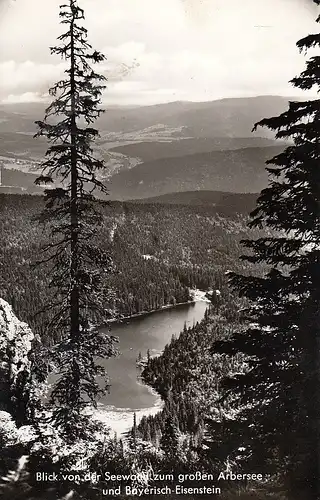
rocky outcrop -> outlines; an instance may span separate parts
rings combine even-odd
[[[31,330],[27,324],[18,320],[13,311],[11,306],[4,300],[0,298],[0,410],[10,413],[18,425],[22,425],[25,421],[26,408],[29,398],[31,378],[31,364],[30,355],[34,336]]]

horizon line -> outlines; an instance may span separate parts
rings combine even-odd
[[[152,103],[147,104],[141,103],[134,103],[134,102],[126,104],[116,103],[101,102],[101,106],[114,107],[114,108],[125,107],[129,108],[158,106],[162,105],[178,103],[207,103],[225,100],[231,100],[250,99],[271,97],[276,98],[306,100],[302,95],[289,95],[277,94],[271,93],[273,94],[255,94],[248,96],[235,96],[219,97],[205,100],[180,99],[169,101],[163,101]],[[27,105],[37,105],[35,104],[44,105],[51,104],[52,100],[42,99],[44,100],[16,101],[7,102],[3,101],[0,101],[0,106]],[[319,98],[316,96],[306,96],[308,100],[312,100]]]

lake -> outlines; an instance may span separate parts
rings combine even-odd
[[[110,334],[119,337],[119,349],[121,353],[119,357],[106,360],[101,362],[107,369],[111,385],[109,394],[99,400],[99,408],[95,415],[98,419],[108,423],[114,431],[123,432],[131,426],[134,412],[136,412],[138,423],[143,415],[156,413],[161,407],[160,397],[148,387],[139,381],[138,376],[140,372],[136,365],[136,361],[140,351],[144,358],[149,348],[151,356],[161,353],[166,344],[170,342],[174,333],[177,337],[182,330],[185,322],[189,326],[198,321],[202,321],[208,303],[204,301],[198,301],[191,304],[184,304],[127,320],[120,324],[112,324]]]

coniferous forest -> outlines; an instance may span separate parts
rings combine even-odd
[[[267,161],[268,184],[259,195],[251,215],[243,198],[233,208],[227,205],[159,202],[108,201],[109,187],[100,175],[106,165],[95,155],[94,144],[100,137],[96,121],[104,113],[102,95],[108,92],[106,79],[98,70],[107,58],[89,44],[84,11],[77,0],[68,0],[59,10],[62,33],[50,51],[67,62],[63,77],[49,89],[50,102],[43,118],[39,117],[34,142],[44,137],[48,147],[35,183],[45,187],[43,195],[0,194],[0,473],[0,489],[3,499],[49,500],[123,498],[203,499],[320,500],[320,315],[320,173],[320,99],[310,98],[309,90],[320,93],[320,33],[308,34],[297,42],[297,49],[308,55],[303,72],[292,79],[291,85],[305,93],[305,99],[290,100],[284,113],[252,124],[253,130],[267,129],[288,146]],[[196,302],[200,290],[208,303],[202,320],[185,325],[159,353],[146,348],[136,359],[137,382],[158,398],[158,411],[146,412],[140,419],[135,411],[129,429],[119,434],[96,415],[101,403],[115,388],[108,378],[108,363],[121,363],[121,339],[112,331],[136,318],[153,317],[150,313]],[[318,8],[320,0],[312,0]]]

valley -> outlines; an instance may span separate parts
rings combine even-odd
[[[96,124],[101,134],[94,147],[97,158],[105,160],[105,167],[99,174],[99,179],[109,185],[110,198],[122,200],[145,198],[176,192],[206,190],[215,191],[258,192],[268,183],[263,163],[286,146],[263,130],[251,133],[253,123],[268,114],[277,113],[285,108],[287,102],[285,98],[274,96],[260,96],[250,98],[238,98],[204,102],[175,102],[150,106],[134,107],[108,107]],[[45,104],[25,104],[0,105],[0,162],[2,166],[2,185],[0,191],[10,192],[10,187],[34,194],[43,193],[44,187],[34,186],[35,175],[39,172],[39,164],[44,156],[47,146],[43,138],[32,138],[36,131],[35,120],[43,118]],[[235,187],[234,178],[240,179]]]

